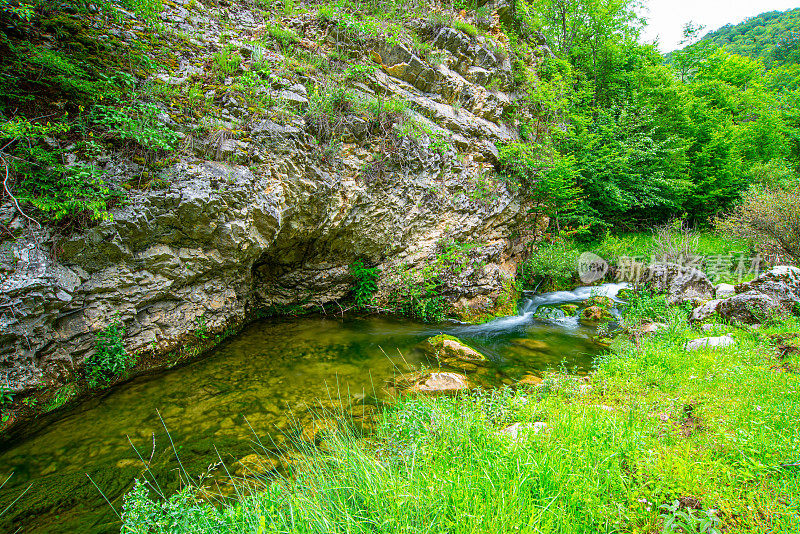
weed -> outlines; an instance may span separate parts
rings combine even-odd
[[[282,49],[286,49],[295,44],[300,43],[300,38],[292,29],[283,27],[276,24],[269,24],[266,28],[267,32],[273,40],[279,44]]]
[[[5,386],[0,386],[0,406],[5,406],[10,404],[13,402],[14,396],[13,392]]]
[[[196,327],[193,332],[193,334],[198,341],[203,341],[210,338],[210,335],[206,321],[205,315],[202,315],[195,318]]]
[[[660,515],[664,520],[664,525],[663,532],[666,534],[691,533],[704,534],[721,534],[720,528],[721,522],[714,509],[702,510],[696,510],[682,506],[680,500],[675,500],[671,504],[667,504],[660,506],[664,512]]]
[[[239,72],[243,60],[241,56],[232,45],[226,45],[221,51],[212,55],[213,70],[221,82],[226,78],[234,75]]]
[[[377,267],[366,267],[362,261],[358,260],[350,264],[350,271],[355,280],[353,291],[353,298],[357,308],[362,309],[369,305],[375,292],[377,291],[377,281],[379,277],[379,271]]]
[[[117,318],[96,336],[95,352],[86,358],[84,372],[89,386],[93,388],[107,383],[123,375],[135,363],[135,358],[127,353],[122,340],[125,332],[124,326]]]

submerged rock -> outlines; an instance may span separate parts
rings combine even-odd
[[[239,477],[262,475],[272,472],[278,469],[282,466],[281,460],[274,456],[259,455],[254,453],[246,456],[238,460],[234,465],[234,473]]]
[[[403,374],[391,381],[390,386],[398,392],[415,394],[436,395],[452,395],[470,389],[471,385],[469,379],[464,375],[452,372],[424,372],[419,372]]]
[[[339,423],[336,419],[330,418],[316,418],[304,427],[301,434],[301,439],[308,442],[314,442],[319,440],[325,434],[338,431],[339,429]]]
[[[512,345],[520,346],[532,351],[541,352],[548,352],[551,348],[549,344],[545,341],[536,339],[531,339],[523,338],[521,339],[516,339],[512,341]]]
[[[441,334],[424,341],[417,346],[428,357],[443,365],[466,371],[475,371],[480,366],[486,365],[488,361],[484,355],[452,336]]]

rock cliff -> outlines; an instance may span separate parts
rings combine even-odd
[[[47,392],[79,380],[84,360],[94,350],[96,334],[117,317],[125,326],[125,350],[139,356],[139,370],[167,367],[208,336],[234,329],[262,310],[317,309],[346,300],[354,284],[350,266],[356,259],[381,269],[375,308],[388,310],[404,285],[417,284],[435,268],[437,295],[455,315],[489,312],[507,292],[529,232],[520,231],[529,211],[516,193],[496,177],[497,144],[517,138],[508,110],[513,100],[512,73],[495,10],[484,35],[472,36],[441,22],[411,19],[406,28],[415,39],[389,38],[384,30],[370,33],[333,14],[306,13],[281,19],[278,25],[292,36],[300,61],[283,47],[262,45],[276,28],[256,9],[243,4],[208,6],[194,0],[167,1],[160,17],[167,31],[183,40],[178,53],[149,76],[149,83],[160,91],[158,121],[180,133],[184,148],[154,166],[147,155],[112,149],[95,158],[117,185],[128,189],[126,200],[112,210],[113,218],[84,230],[65,232],[30,226],[26,237],[3,243],[0,307],[0,380],[21,398],[34,391]],[[121,25],[95,29],[130,45],[145,28],[131,16]],[[203,109],[176,113],[169,96],[191,94],[194,86],[203,87]],[[11,229],[26,226],[26,221],[7,204],[1,214]],[[219,76],[218,54],[238,57],[238,68]],[[344,69],[341,56],[362,67],[331,77],[330,72]],[[318,68],[284,68],[294,60],[317,64]]]

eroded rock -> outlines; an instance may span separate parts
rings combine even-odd
[[[645,278],[657,291],[667,293],[667,300],[670,305],[675,305],[685,302],[690,302],[694,304],[700,304],[713,298],[714,294],[714,287],[706,275],[697,269],[676,264],[662,263],[647,266],[644,274]]]
[[[786,266],[778,266],[762,274],[752,281],[735,285],[736,294],[728,298],[711,301],[695,309],[691,317],[692,322],[701,322],[716,314],[727,320],[751,325],[760,324],[769,319],[776,316],[785,316],[793,312],[800,301],[800,269]]]

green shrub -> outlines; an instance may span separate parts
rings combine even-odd
[[[85,362],[85,376],[90,387],[96,387],[107,383],[123,375],[135,362],[135,358],[127,353],[122,340],[125,332],[124,327],[119,320],[115,320],[97,335],[95,352],[88,357]]]
[[[753,187],[745,193],[742,203],[728,215],[716,221],[717,227],[727,234],[745,240],[766,252],[786,259],[795,264],[800,263],[800,185],[796,181],[790,185],[782,186],[761,185]]]
[[[549,291],[569,289],[574,285],[577,268],[577,263],[580,252],[572,241],[559,240],[549,243],[542,243],[537,245],[523,265],[521,276],[524,288],[533,290]]]
[[[585,213],[580,197],[580,189],[577,184],[578,177],[573,157],[559,155],[546,146],[520,143],[510,143],[499,146],[499,157],[502,171],[501,175],[512,188],[520,188],[534,205],[537,216],[534,224],[538,224],[539,211],[551,218],[551,223],[560,231],[562,223],[570,224],[577,230],[591,222]]]
[[[364,81],[379,68],[374,65],[362,65],[356,64],[348,67],[343,74],[344,79],[348,81]]]
[[[129,104],[118,107],[102,105],[95,105],[92,112],[93,123],[108,128],[108,132],[124,140],[131,140],[147,151],[170,150],[175,149],[180,136],[158,119],[159,109],[153,104],[145,103]]]
[[[366,267],[362,261],[359,260],[350,265],[350,271],[355,280],[353,291],[353,298],[357,308],[362,309],[366,307],[371,301],[374,294],[377,290],[377,283],[379,276],[379,269],[376,267]]]
[[[104,179],[102,171],[93,165],[80,164],[69,166],[63,165],[60,160],[63,151],[55,150],[36,144],[24,143],[16,144],[13,152],[14,156],[9,163],[14,179],[16,193],[20,202],[30,204],[40,211],[48,220],[57,221],[70,218],[79,221],[87,217],[92,220],[110,219],[111,215],[108,210],[111,204],[122,196],[121,192],[111,187]]]

